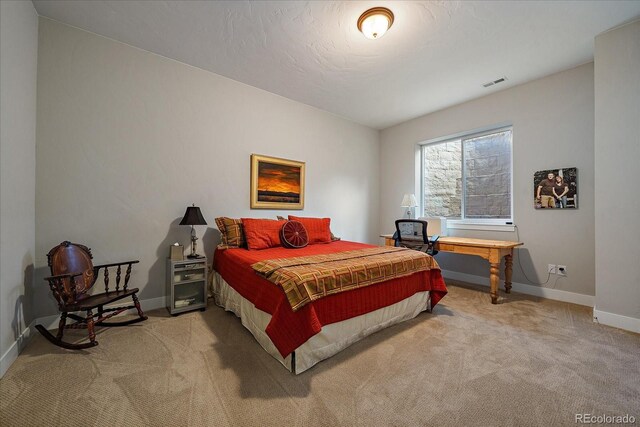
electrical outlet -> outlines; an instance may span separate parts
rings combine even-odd
[[[561,276],[566,276],[567,274],[567,267],[563,265],[557,265],[557,274]]]
[[[557,266],[553,264],[548,264],[548,273],[552,274],[556,274],[556,268]]]

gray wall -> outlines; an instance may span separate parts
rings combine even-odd
[[[25,298],[33,284],[33,265],[35,258],[35,200],[36,90],[38,18],[32,3],[28,1],[1,1],[0,6],[0,215],[0,356],[4,356],[33,318],[32,312]]]
[[[141,300],[164,296],[165,263],[169,245],[174,242],[189,243],[189,227],[176,225],[192,201],[201,207],[209,226],[196,229],[207,254],[211,256],[219,237],[213,219],[218,216],[274,217],[278,214],[292,213],[310,216],[331,216],[333,232],[349,240],[377,242],[379,191],[379,132],[305,105],[157,55],[41,17],[38,65],[38,114],[36,218],[37,282],[45,271],[47,250],[65,239],[84,243],[91,247],[96,261],[114,261],[135,258],[142,260],[131,279],[141,289]],[[305,211],[266,211],[249,209],[250,153],[307,161]],[[56,311],[43,285],[41,298],[47,302],[38,307],[38,316]]]
[[[640,319],[640,227],[638,223],[640,208],[640,168],[638,164],[640,157],[640,19],[597,36],[595,40],[595,162],[596,180],[595,193],[597,202],[595,207],[596,251],[596,309],[608,313]]]
[[[593,137],[594,115],[593,64],[590,63],[411,120],[381,132],[381,182],[380,233],[392,232],[394,220],[404,214],[399,205],[403,193],[419,192],[414,166],[416,160],[417,144],[424,141],[505,122],[513,123],[513,162],[514,220],[525,246],[517,251],[527,276],[534,281],[545,282],[549,263],[567,265],[568,276],[551,280],[546,286],[575,293],[594,295],[594,141]],[[578,210],[536,211],[533,207],[533,175],[535,171],[560,167],[578,167],[580,201]],[[487,267],[485,260],[475,257],[442,253],[438,255],[438,261],[444,269],[487,277]],[[450,230],[450,235],[503,240],[517,240],[514,232]],[[514,268],[514,282],[529,284],[516,262]]]

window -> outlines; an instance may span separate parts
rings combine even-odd
[[[422,163],[422,203],[424,216],[445,216],[454,224],[504,224],[512,221],[512,128],[508,127],[458,136],[424,144],[421,151]]]

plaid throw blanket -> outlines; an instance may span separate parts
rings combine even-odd
[[[294,312],[309,302],[329,295],[362,287],[422,271],[439,268],[437,262],[430,256],[422,252],[414,250],[387,246],[361,249],[350,251],[304,257],[282,258],[263,261],[253,264],[252,268],[259,274],[283,289]]]

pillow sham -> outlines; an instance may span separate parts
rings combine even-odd
[[[236,219],[225,217],[219,217],[214,219],[221,234],[221,244],[217,246],[221,249],[238,248],[246,247],[246,240],[244,235],[243,226],[241,219]]]
[[[245,238],[247,243],[248,249],[253,250],[268,249],[266,248],[281,246],[280,233],[282,227],[286,221],[266,219],[242,218],[242,223],[244,230]]]
[[[286,221],[282,227],[280,235],[282,243],[286,248],[294,249],[305,248],[308,244],[308,234],[303,224],[298,221]]]
[[[302,223],[306,230],[308,235],[308,244],[324,243],[332,242],[330,227],[330,218],[297,217],[298,216],[289,215],[289,220],[298,221]]]

